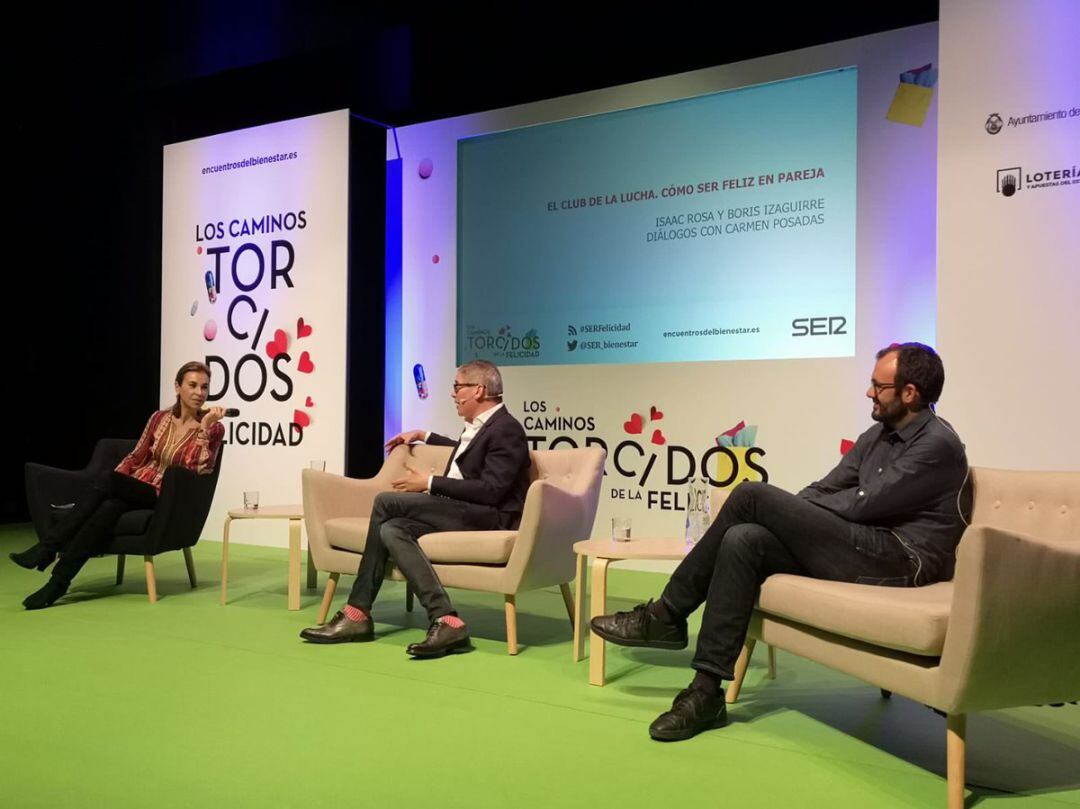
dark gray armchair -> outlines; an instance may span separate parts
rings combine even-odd
[[[153,558],[161,553],[178,550],[183,551],[191,588],[197,585],[191,550],[197,542],[209,512],[221,467],[224,451],[224,445],[219,450],[214,470],[211,474],[200,475],[178,466],[168,468],[164,475],[156,508],[127,511],[116,523],[111,541],[102,553],[118,555],[116,584],[123,583],[125,555],[141,555],[144,559],[149,600],[152,604],[158,599]],[[52,527],[62,513],[55,505],[75,502],[97,474],[115,467],[134,447],[136,442],[130,439],[102,439],[97,444],[88,465],[83,470],[62,470],[34,463],[26,463],[26,492],[32,522],[39,536]]]

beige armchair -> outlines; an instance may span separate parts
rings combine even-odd
[[[504,598],[508,649],[511,655],[517,654],[516,593],[558,584],[572,624],[573,607],[569,584],[576,572],[572,543],[590,537],[597,508],[606,454],[599,448],[531,451],[531,481],[518,530],[439,532],[425,535],[418,541],[445,586],[503,594]],[[370,515],[376,494],[391,490],[391,481],[402,475],[406,467],[442,474],[452,448],[418,445],[395,447],[374,479],[352,479],[308,469],[302,471],[303,505],[311,555],[317,569],[330,573],[318,618],[320,625],[326,620],[340,574],[355,575],[364,549]],[[391,577],[401,579],[396,569]],[[406,605],[411,610],[411,592]]]
[[[735,702],[755,641],[797,654],[878,686],[887,698],[893,691],[930,706],[946,716],[948,807],[961,809],[964,799],[966,717],[970,712],[1068,701],[1080,698],[1080,473],[1025,472],[976,468],[972,470],[975,493],[972,521],[960,542],[954,580],[917,588],[892,588],[816,580],[794,575],[774,575],[764,581],[727,702]]]

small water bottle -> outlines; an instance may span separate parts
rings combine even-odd
[[[707,483],[703,480],[701,483],[700,492],[702,503],[702,508],[700,509],[701,529],[698,535],[699,541],[711,525],[712,521],[711,512],[711,504],[710,489]]]
[[[704,486],[695,480],[691,480],[687,486],[685,538],[687,546],[693,546],[698,542],[708,525],[708,518],[705,510],[708,506],[708,499]]]

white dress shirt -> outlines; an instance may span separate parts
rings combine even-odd
[[[465,478],[457,464],[457,458],[464,453],[480,430],[493,414],[503,407],[503,403],[499,403],[494,407],[474,417],[472,421],[467,421],[460,437],[458,445],[451,459],[446,477],[461,480]],[[434,475],[429,475],[427,488],[429,492]],[[430,431],[425,437],[425,442],[430,435]]]

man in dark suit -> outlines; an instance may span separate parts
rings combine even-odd
[[[371,610],[391,558],[427,611],[431,624],[425,641],[409,645],[408,654],[418,657],[436,657],[470,648],[467,628],[456,612],[432,565],[418,545],[419,537],[435,531],[514,529],[519,523],[529,482],[530,459],[524,429],[502,404],[503,384],[496,365],[478,359],[461,366],[456,372],[452,395],[458,414],[467,422],[458,441],[436,434],[413,429],[393,437],[385,444],[388,451],[401,444],[418,442],[455,447],[444,475],[426,475],[411,469],[393,484],[395,491],[378,494],[375,500],[362,559],[347,604],[326,626],[303,629],[300,637],[318,644],[373,640]]]

